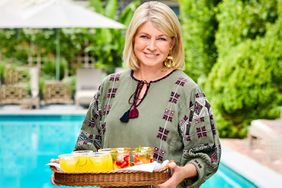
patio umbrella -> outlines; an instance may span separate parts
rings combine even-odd
[[[60,57],[60,44],[59,46],[60,35],[59,28],[112,28],[121,29],[125,26],[117,22],[74,3],[68,0],[47,0],[35,1],[33,0],[28,4],[16,7],[20,10],[18,13],[13,14],[9,11],[6,11],[6,15],[9,15],[10,22],[8,23],[1,22],[2,19],[0,19],[0,28],[52,28],[56,29],[57,38],[56,53],[56,79],[59,79],[60,65],[59,67]],[[16,0],[16,2],[20,3],[20,0]],[[12,25],[11,21],[15,21]],[[0,6],[0,12],[1,10],[1,4]],[[14,12],[15,10],[11,11]],[[1,15],[2,18],[2,12]]]
[[[19,0],[1,0],[0,3],[0,28],[17,28],[21,25],[23,24],[23,19],[21,16],[23,10],[26,5],[27,4]]]

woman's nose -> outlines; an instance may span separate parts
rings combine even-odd
[[[156,49],[156,40],[155,39],[151,39],[148,44],[147,47],[150,51],[151,49],[151,51]]]

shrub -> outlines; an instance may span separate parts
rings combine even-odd
[[[277,1],[273,0],[269,1],[270,0],[223,0],[217,8],[217,19],[219,23],[218,28],[216,35],[216,46],[218,50],[219,56],[223,56],[230,51],[230,47],[235,46],[249,39],[254,40],[258,37],[263,37],[267,30],[267,25],[275,22],[278,16],[277,7]]]
[[[50,59],[47,61],[45,61],[43,65],[41,70],[44,78],[52,80],[55,80],[56,78],[56,63],[57,65],[56,59]],[[65,76],[67,69],[67,64],[66,60],[65,60],[61,58],[59,63],[60,69],[59,80],[62,80]]]
[[[274,25],[270,26],[268,30],[263,38],[258,38],[254,41],[250,39],[234,47],[231,47],[226,55],[218,59],[218,61],[212,70],[205,88],[213,104],[220,134],[223,137],[244,137],[247,133],[247,128],[251,120],[262,118],[275,118],[279,116],[279,111],[278,106],[282,104],[282,87],[281,83],[282,77],[282,56],[281,52],[282,46],[282,16]]]
[[[279,115],[278,105],[281,105],[282,93],[282,87],[280,83],[282,78],[282,68],[281,41],[282,37],[281,32],[281,11],[277,1],[258,0],[237,0],[235,1],[223,0],[217,8],[218,29],[216,33],[216,46],[218,50],[218,55],[217,62],[213,67],[204,88],[213,105],[220,135],[223,137],[245,137],[251,120],[262,118],[275,118]],[[280,6],[282,1],[279,0]]]
[[[5,66],[5,62],[1,61],[0,64],[0,87],[2,82],[3,84],[4,80],[4,72]]]
[[[217,23],[215,15],[215,8],[220,0],[180,0],[180,13],[183,31],[184,44],[185,48],[186,63],[186,67],[185,71],[196,81],[200,76],[203,79],[208,75],[212,67],[216,61],[217,55],[217,51],[214,43],[215,39],[215,33],[217,29]]]

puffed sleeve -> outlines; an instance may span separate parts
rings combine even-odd
[[[100,122],[101,122],[101,111],[102,95],[101,97],[102,89],[102,85],[101,85],[98,90],[98,91],[93,98],[89,106],[86,116],[84,120],[79,134],[77,140],[74,150],[91,150],[96,151],[102,147],[102,134]]]
[[[188,163],[194,164],[196,168],[198,173],[197,177],[188,179],[184,181],[185,186],[194,187],[199,187],[203,182],[217,171],[220,159],[221,154],[221,150],[220,145],[218,134],[215,125],[215,123],[210,104],[202,91],[201,91],[198,86],[193,89],[186,101],[187,107],[188,105],[186,116],[187,116],[187,120],[184,126],[185,128],[181,133],[183,138],[184,148],[181,162],[183,166]]]

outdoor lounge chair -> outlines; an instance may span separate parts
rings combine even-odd
[[[8,65],[7,64],[4,78],[4,82],[5,83],[0,86],[0,104],[19,104],[24,108],[32,108],[33,104],[37,109],[39,106],[38,88],[39,80],[39,67],[14,67],[14,68]],[[29,93],[29,88],[31,88],[32,97]]]
[[[1,105],[12,104],[21,104],[23,100],[27,99],[29,97],[28,94],[28,89],[26,85],[22,84],[14,84],[10,85],[2,85],[0,88],[0,103]]]
[[[282,119],[270,120],[261,119],[257,120],[253,120],[249,128],[249,132],[248,134],[250,147],[255,147],[259,145],[261,147],[272,156],[280,157],[282,160]]]
[[[76,73],[76,85],[75,102],[77,106],[81,105],[84,106],[88,106],[91,101],[91,100],[98,90],[99,85],[100,85],[104,75],[103,71],[101,69],[85,68],[80,68],[82,69],[78,69]]]
[[[43,94],[43,99],[45,104],[73,104],[72,96],[71,91],[71,87],[69,83],[61,81],[53,80],[46,80],[44,85]]]

